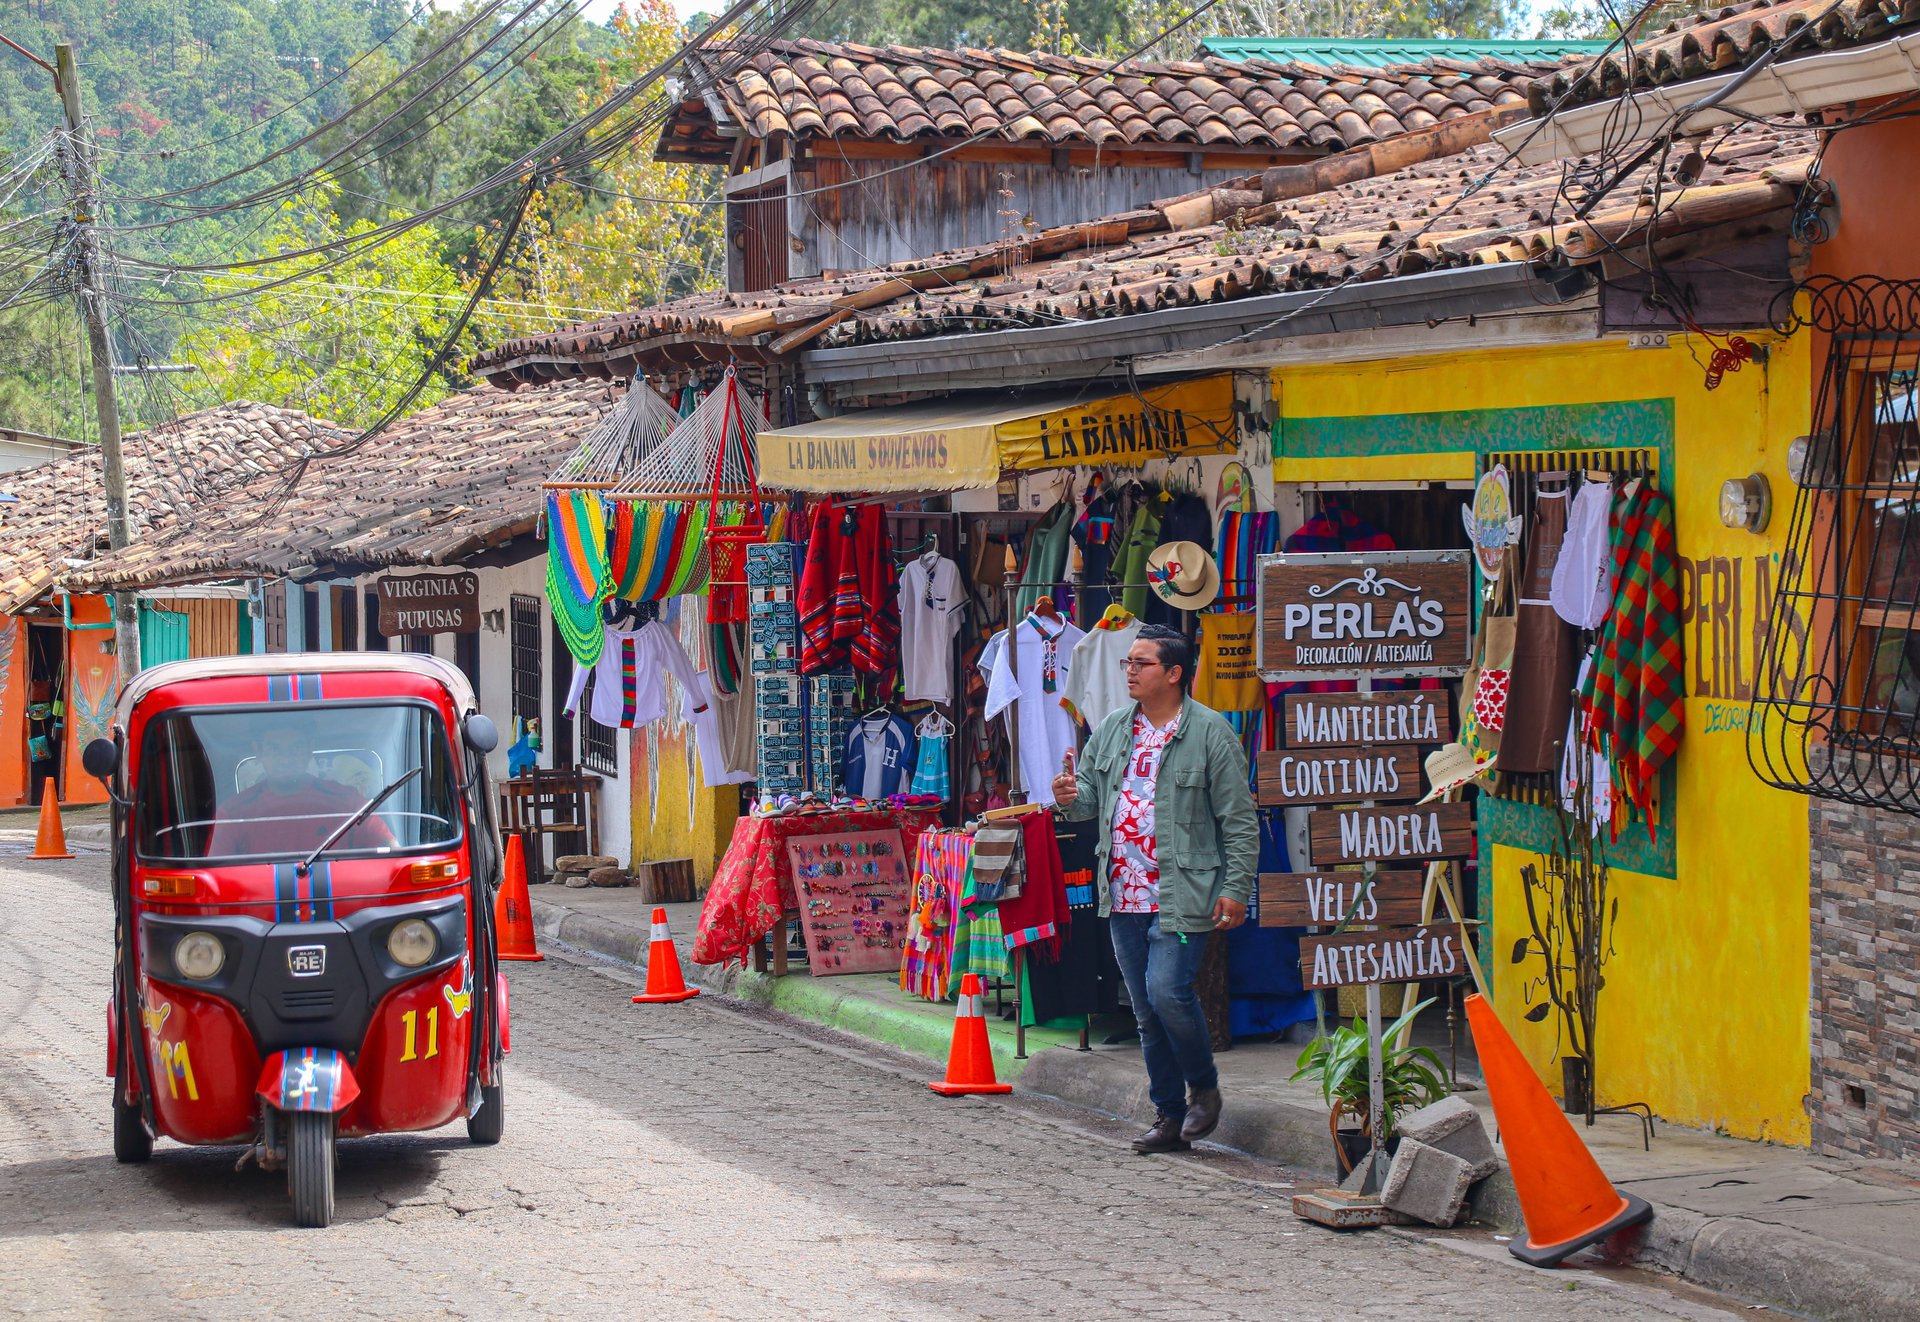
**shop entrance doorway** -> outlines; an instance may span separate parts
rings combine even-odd
[[[64,761],[65,645],[64,629],[60,625],[31,623],[28,630],[28,677],[26,719],[28,761],[30,769],[28,803],[39,805],[45,786],[51,780],[57,797],[60,792],[60,769]]]

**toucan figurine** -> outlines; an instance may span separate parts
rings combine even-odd
[[[520,727],[519,738],[508,749],[508,773],[510,777],[519,777],[535,767],[541,747],[538,717],[523,721],[516,719],[516,726]]]

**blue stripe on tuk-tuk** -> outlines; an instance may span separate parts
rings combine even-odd
[[[332,921],[334,915],[330,861],[315,862],[309,879],[312,902],[312,921]]]
[[[276,903],[275,922],[298,922],[297,904],[298,892],[295,865],[290,863],[274,864]]]

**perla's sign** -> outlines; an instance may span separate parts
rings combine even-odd
[[[1259,668],[1264,680],[1281,682],[1349,677],[1452,676],[1464,672],[1470,660],[1472,576],[1470,551],[1305,554],[1263,556],[1258,580]]]

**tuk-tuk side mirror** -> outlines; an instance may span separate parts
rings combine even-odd
[[[109,781],[118,770],[120,759],[119,747],[113,739],[99,738],[89,742],[82,751],[82,766],[88,774],[102,781]]]
[[[476,712],[466,716],[463,725],[464,738],[470,748],[484,755],[492,752],[498,747],[500,735],[497,726],[488,716]]]

